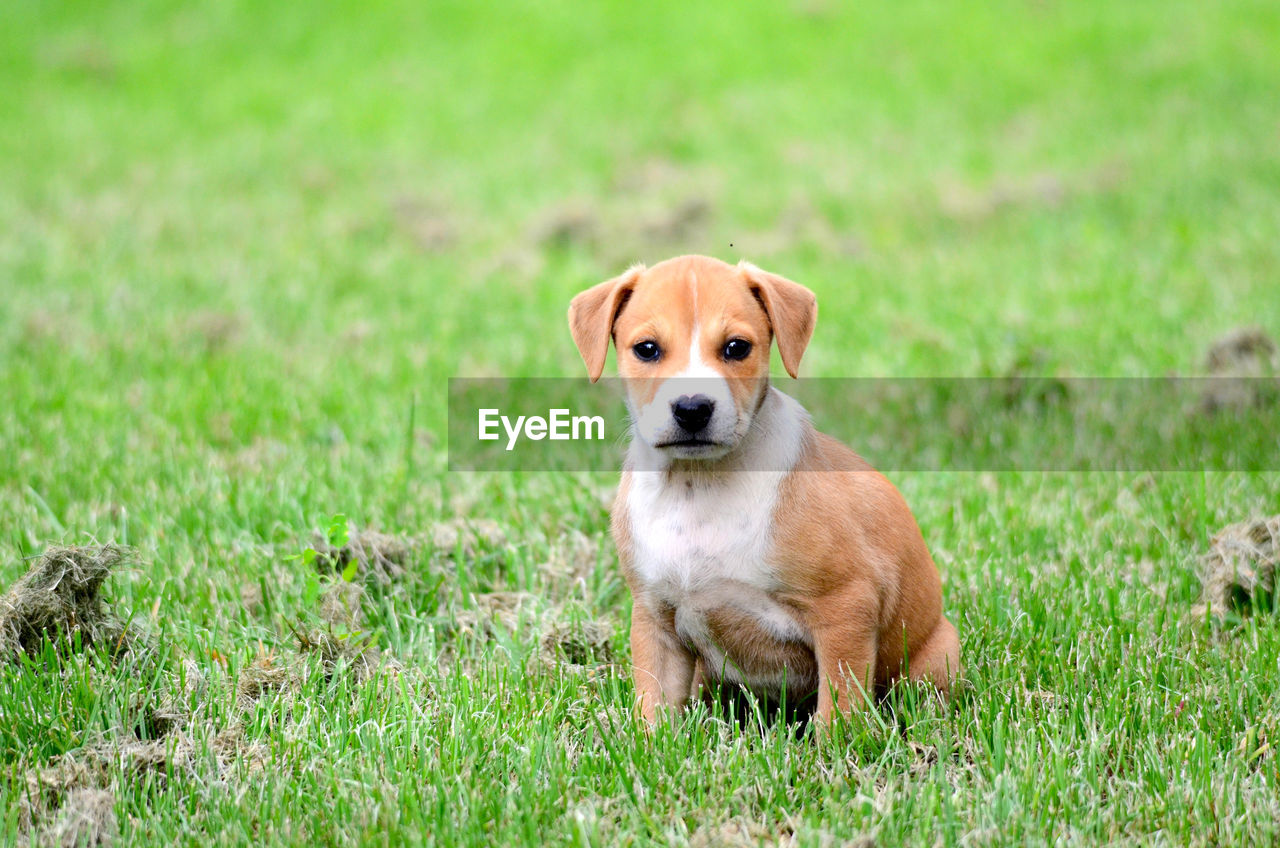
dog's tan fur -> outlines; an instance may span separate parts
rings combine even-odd
[[[674,458],[660,471],[625,468],[614,506],[612,530],[634,602],[631,639],[635,682],[642,716],[652,724],[661,706],[681,707],[701,685],[726,673],[713,668],[706,651],[680,636],[676,616],[692,616],[700,633],[744,681],[773,679],[782,672],[788,691],[818,689],[817,716],[825,722],[835,709],[848,710],[901,675],[928,680],[945,692],[961,668],[956,628],[942,615],[940,577],[910,510],[894,486],[844,445],[812,428],[805,417],[796,426],[798,453],[784,473],[771,477],[742,467],[740,453],[765,447],[737,447],[715,458]],[[663,380],[682,373],[691,361],[710,364],[725,379],[738,410],[784,404],[769,386],[769,343],[776,341],[785,368],[794,378],[816,322],[816,299],[807,288],[749,265],[731,266],[712,258],[691,256],[670,260],[647,270],[636,267],[575,297],[568,313],[572,333],[593,381],[602,374],[611,336],[619,352],[619,369],[634,405],[648,403]],[[763,497],[773,498],[767,546],[759,563],[745,563],[750,576],[734,580],[734,563],[714,563],[723,575],[708,581],[686,578],[674,600],[637,566],[637,533],[646,533],[648,517],[632,494],[640,474],[660,475],[643,481],[661,495],[677,489],[691,499],[716,497],[731,475],[758,475]],[[664,354],[658,362],[644,362],[628,353],[636,341],[659,342]],[[719,355],[727,339],[751,341],[751,354],[738,362]]]

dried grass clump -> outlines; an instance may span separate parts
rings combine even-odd
[[[441,618],[436,624],[439,635],[447,639],[441,647],[437,662],[443,668],[451,668],[460,665],[464,674],[470,676],[477,666],[479,653],[484,653],[483,645],[496,640],[503,634],[516,634],[524,623],[536,614],[539,602],[534,594],[522,591],[502,591],[473,594],[467,597],[470,607],[456,610],[451,618]]]
[[[1269,518],[1236,523],[1225,528],[1213,537],[1210,548],[1201,563],[1202,599],[1195,609],[1196,614],[1202,616],[1210,612],[1219,617],[1230,611],[1247,610],[1259,594],[1272,594],[1276,588],[1276,568],[1280,558],[1280,514]]]
[[[266,696],[297,688],[301,681],[300,676],[284,662],[273,653],[264,652],[259,654],[249,665],[241,669],[237,686],[238,702],[242,709],[250,708],[259,700]]]
[[[299,654],[286,657],[266,652],[240,671],[237,689],[237,701],[241,710],[252,710],[259,700],[273,696],[296,697],[312,674],[320,673],[328,683],[347,671],[358,685],[368,683],[382,676],[395,676],[403,670],[395,659],[386,658],[367,634],[338,632],[329,626],[318,628],[293,628]],[[302,660],[306,656],[315,656],[320,660],[318,669]]]
[[[593,671],[601,667],[614,665],[615,659],[611,644],[614,629],[609,623],[585,619],[573,620],[561,618],[553,620],[545,626],[539,640],[539,656],[543,663],[549,666],[558,666],[567,670]]]
[[[771,848],[789,848],[798,844],[795,833],[788,828],[771,829],[758,822],[741,819],[734,819],[715,825],[707,825],[697,828],[691,835],[688,843],[691,848],[758,848],[765,845]]]
[[[553,587],[560,587],[574,584],[584,580],[592,574],[598,563],[601,549],[606,545],[600,536],[590,537],[576,529],[571,529],[565,533],[550,547],[547,560],[539,566],[539,570],[546,576]]]
[[[192,707],[204,700],[208,690],[208,680],[198,665],[188,657],[182,661],[183,670],[176,680],[171,677],[173,685],[156,701],[148,706],[140,692],[135,698],[140,702],[136,706],[142,717],[142,726],[148,738],[155,739],[165,736],[188,724],[192,717]]]
[[[425,533],[417,535],[393,535],[371,530],[352,530],[345,545],[333,546],[320,534],[316,534],[312,547],[316,552],[315,565],[321,573],[340,573],[354,561],[358,564],[356,575],[361,582],[376,586],[387,586],[401,581],[407,576],[419,554],[425,552],[437,559],[472,559],[487,549],[499,548],[507,543],[507,534],[496,522],[489,520],[465,520],[458,519],[438,523]]]
[[[78,792],[85,790],[108,790],[119,780],[130,784],[153,780],[162,784],[174,773],[188,769],[192,766],[194,747],[190,739],[179,733],[167,739],[141,740],[129,737],[100,739],[54,758],[46,766],[30,770],[26,776],[26,792],[20,808],[20,823],[26,828],[30,828],[58,814]]]
[[[127,559],[128,549],[116,545],[49,548],[35,566],[0,599],[0,656],[15,660],[20,653],[34,654],[39,652],[45,639],[50,639],[61,649],[98,644],[108,645],[117,653],[128,648],[134,635],[125,624],[107,610],[100,597],[101,588],[112,571]]]
[[[617,663],[611,644],[615,629],[611,623],[593,620],[578,606],[548,606],[536,594],[520,591],[476,593],[468,597],[469,607],[457,610],[450,620],[440,622],[440,634],[446,638],[439,657],[442,666],[452,666],[460,656],[467,656],[469,647],[483,649],[484,645],[510,636],[516,643],[534,646],[533,661],[544,668],[582,671],[593,674]]]
[[[243,724],[237,721],[217,732],[210,741],[210,748],[224,774],[238,767],[251,774],[264,772],[271,750],[263,743],[251,742],[246,738]]]
[[[109,845],[116,837],[115,797],[126,787],[150,783],[163,790],[173,776],[195,777],[204,763],[212,764],[219,780],[239,769],[251,774],[265,770],[270,751],[265,745],[245,740],[243,724],[235,723],[220,729],[208,726],[206,743],[180,730],[163,739],[140,740],[130,735],[100,737],[28,771],[25,776],[26,790],[19,804],[19,826],[41,845]],[[206,753],[212,755],[212,762],[204,758]]]
[[[499,628],[509,633],[514,631],[519,627],[522,617],[526,615],[536,606],[537,600],[532,593],[521,591],[502,591],[498,592],[477,593],[470,596],[471,608],[458,610],[454,616],[455,626],[443,628],[456,637],[487,640],[493,638]]]
[[[115,813],[115,796],[108,790],[95,788],[80,788],[67,793],[53,821],[40,829],[36,839],[38,845],[72,848],[78,847],[110,845],[117,837],[117,821]]]
[[[811,844],[826,848],[876,848],[876,838],[869,834],[842,839],[829,832],[822,830],[796,831],[791,824],[777,823],[768,827],[762,822],[741,818],[735,818],[716,825],[707,824],[697,828],[690,836],[688,843],[691,848],[791,848],[798,845]]]
[[[338,633],[331,626],[324,628],[315,628],[304,631],[294,631],[301,653],[319,656],[326,681],[331,680],[344,667],[351,670],[357,683],[366,682],[374,678],[383,667],[382,653],[379,647],[373,644],[369,635],[360,633]]]
[[[397,676],[403,669],[399,662],[385,655],[374,642],[374,635],[364,630],[363,601],[367,593],[360,584],[337,579],[320,595],[318,615],[299,617],[297,624],[284,621],[296,640],[297,652],[287,651],[279,653],[262,649],[253,661],[240,670],[237,688],[238,702],[241,709],[248,710],[265,697],[280,694],[297,695],[312,674],[321,673],[327,682],[348,671],[356,683],[363,684],[385,675]],[[319,665],[305,661],[308,657],[319,658]]]
[[[463,558],[472,558],[479,554],[482,548],[498,548],[506,544],[508,540],[507,532],[496,522],[488,519],[468,520],[457,519],[439,523],[433,527],[429,535],[430,546],[439,554],[451,557],[460,552]]]
[[[371,634],[362,631],[364,624],[363,601],[367,593],[360,584],[338,579],[321,595],[319,615],[325,627],[294,631],[301,651],[320,656],[326,678],[331,680],[344,664],[352,670],[358,683],[368,682],[383,673],[397,674],[403,669],[396,660],[384,656],[380,648],[373,643]]]
[[[322,620],[331,626],[353,631],[362,628],[363,614],[362,602],[367,593],[360,584],[343,580],[337,580],[321,595],[319,615]]]
[[[381,585],[391,584],[400,580],[412,564],[415,552],[423,546],[421,540],[411,537],[390,535],[371,530],[351,531],[346,545],[332,546],[321,535],[317,535],[313,547],[317,553],[315,561],[317,569],[324,573],[342,572],[353,561],[358,563],[357,575],[362,579]]]

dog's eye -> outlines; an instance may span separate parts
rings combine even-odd
[[[661,352],[659,347],[654,341],[643,341],[634,345],[632,349],[635,356],[640,360],[649,362],[657,360]]]
[[[723,357],[727,360],[739,361],[744,359],[751,353],[752,345],[750,342],[743,339],[732,339],[725,344],[723,351]]]

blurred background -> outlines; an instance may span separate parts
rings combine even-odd
[[[822,321],[804,367],[809,376],[992,376],[1028,369],[1091,377],[1195,372],[1210,341],[1242,323],[1280,330],[1280,116],[1276,102],[1280,13],[1271,2],[1086,4],[1039,2],[851,8],[839,3],[627,4],[322,3],[296,8],[236,2],[15,3],[0,9],[0,387],[0,540],[19,548],[121,502],[134,477],[162,490],[213,464],[295,476],[348,463],[329,483],[379,514],[393,507],[369,494],[383,475],[441,470],[446,377],[579,375],[563,312],[572,294],[629,266],[689,251],[751,261],[806,284],[818,293]]]
[[[0,430],[0,543],[22,549],[72,526],[91,533],[115,524],[125,501],[189,504],[193,514],[222,509],[205,469],[293,481],[282,501],[312,512],[333,501],[381,517],[414,515],[408,488],[384,501],[382,480],[410,476],[442,506],[444,380],[451,377],[579,375],[580,364],[563,322],[571,294],[635,263],[691,251],[756,262],[817,291],[822,321],[804,367],[809,376],[987,376],[1030,370],[1098,377],[1196,372],[1212,339],[1241,324],[1280,330],[1280,118],[1276,102],[1280,13],[1272,2],[1087,4],[1039,2],[851,8],[839,3],[630,4],[319,3],[299,8],[233,2],[15,3],[0,9]],[[265,536],[273,519],[254,508],[241,517]]]

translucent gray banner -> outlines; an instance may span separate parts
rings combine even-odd
[[[840,440],[880,471],[1280,471],[1280,378],[1011,378],[808,379],[775,381],[776,388],[803,404],[817,429]],[[619,469],[632,436],[625,393],[647,399],[657,387],[640,381],[532,378],[453,378],[448,387],[448,461],[451,471],[599,471]],[[752,387],[734,386],[742,397],[753,397]],[[753,466],[744,470],[787,470]]]

